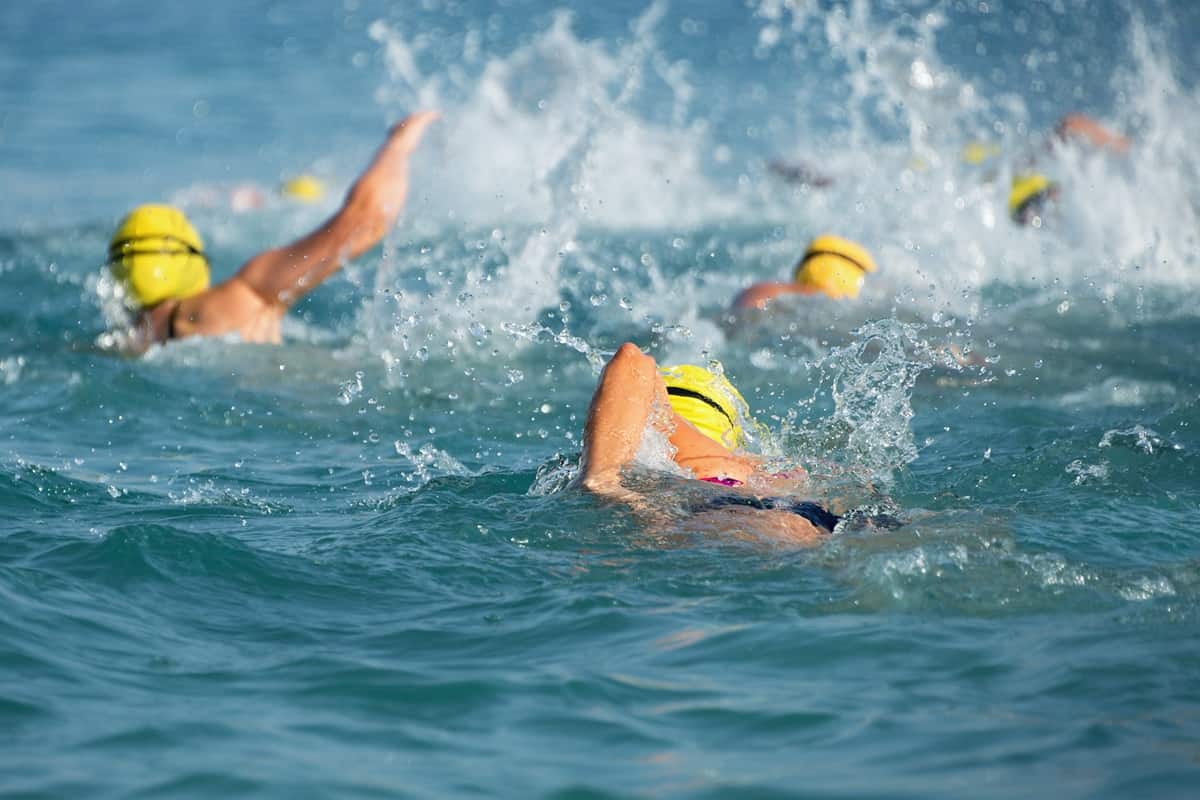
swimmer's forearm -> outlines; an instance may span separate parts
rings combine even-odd
[[[631,342],[621,346],[605,368],[590,407],[584,433],[584,445],[581,484],[602,494],[619,482],[619,471],[635,457],[662,382],[653,359],[645,355]],[[661,393],[665,399],[665,387]]]
[[[425,130],[438,116],[437,112],[423,111],[412,115],[393,127],[373,159],[349,191],[342,206],[334,216],[313,232],[289,245],[264,252],[252,259],[239,271],[238,276],[270,305],[289,306],[320,284],[344,264],[368,251],[382,240],[405,207],[409,185],[409,158],[421,139]]]
[[[263,252],[255,256],[240,269],[237,275],[270,305],[290,306],[323,282],[347,262],[369,249],[355,221],[355,215],[344,207],[317,230],[290,244]]]
[[[739,294],[732,305],[736,309],[764,309],[769,301],[781,295],[796,293],[800,291],[799,287],[792,283],[776,282],[764,282],[750,286]]]

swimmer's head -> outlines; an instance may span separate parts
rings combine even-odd
[[[322,182],[317,178],[308,174],[303,174],[285,181],[280,188],[280,193],[286,197],[304,202],[313,202],[320,199],[324,195],[325,188]]]
[[[978,165],[982,164],[990,159],[1000,155],[1001,149],[993,143],[977,141],[972,141],[965,145],[961,153],[962,162],[972,165]]]
[[[794,277],[795,283],[837,299],[846,297],[854,298],[859,295],[867,273],[876,271],[877,266],[866,249],[852,241],[834,235],[824,235],[812,240],[800,262],[796,266]]]
[[[108,265],[114,277],[124,285],[131,305],[148,307],[170,299],[181,300],[208,289],[210,280],[209,265],[198,233],[180,210],[171,206],[150,204],[137,207],[123,219],[113,236],[109,246]]]
[[[1040,216],[1047,201],[1054,198],[1057,193],[1057,186],[1044,175],[1031,173],[1014,176],[1008,200],[1008,210],[1011,218],[1020,225],[1028,224],[1036,217]]]
[[[727,378],[700,366],[685,364],[660,368],[672,409],[698,429],[702,434],[731,449],[745,444],[745,431],[741,422],[741,409],[748,407],[743,397]]]

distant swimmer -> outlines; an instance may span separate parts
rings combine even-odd
[[[276,206],[275,199],[268,188],[253,182],[240,182],[235,184],[215,183],[199,183],[176,192],[170,197],[170,204],[183,208],[194,209],[226,209],[239,214],[261,211]],[[278,197],[285,201],[305,204],[318,202],[325,194],[325,184],[318,178],[309,174],[301,174],[281,181],[277,190]]]
[[[804,162],[775,159],[767,163],[767,170],[785,183],[818,188],[826,188],[834,183],[833,179]]]
[[[270,200],[269,193],[261,186],[252,182],[231,183],[201,183],[189,186],[172,194],[169,201],[172,205],[189,208],[210,209],[226,209],[238,214],[260,211],[267,208]]]
[[[109,249],[109,269],[124,288],[127,301],[138,313],[132,349],[143,350],[152,344],[180,338],[237,334],[246,342],[277,343],[281,341],[280,323],[288,308],[319,285],[346,263],[375,246],[391,228],[405,205],[409,180],[409,159],[429,124],[437,118],[437,112],[422,110],[394,126],[373,159],[349,191],[340,209],[317,229],[297,241],[255,255],[230,279],[211,287],[209,265],[200,236],[182,212],[168,205],[143,205],[126,215],[114,234]]]
[[[283,181],[279,190],[280,195],[286,198],[306,203],[316,202],[324,196],[325,190],[324,183],[318,178],[310,174],[301,174]]]
[[[746,402],[728,380],[695,364],[659,369],[654,359],[630,343],[623,344],[605,367],[592,400],[585,428],[580,485],[597,494],[638,505],[641,496],[622,486],[621,471],[633,462],[649,426],[668,438],[674,463],[696,480],[713,485],[714,491],[692,508],[694,519],[701,525],[724,529],[738,529],[798,544],[815,544],[834,530],[840,518],[816,502],[787,496],[807,479],[804,470],[783,474],[767,474],[753,455],[735,452],[746,437],[741,415]]]
[[[1062,188],[1060,184],[1030,166],[1016,172],[1013,176],[1006,207],[1010,217],[1018,225],[1036,227],[1041,227],[1045,217],[1062,195]],[[1051,149],[1061,143],[1081,143],[1096,149],[1122,155],[1128,152],[1131,144],[1128,138],[1109,129],[1097,121],[1083,114],[1074,113],[1063,116],[1056,127],[1053,136],[1047,138],[1046,148]],[[1030,158],[1028,163],[1032,164],[1037,158]]]
[[[832,299],[857,298],[867,275],[877,270],[876,264],[865,248],[855,242],[833,235],[823,235],[812,240],[795,269],[792,282],[764,282],[753,284],[738,295],[733,304],[734,309],[765,309],[771,300],[784,295],[821,295]]]
[[[1007,207],[1010,218],[1019,225],[1041,226],[1043,216],[1052,202],[1058,199],[1060,192],[1058,184],[1052,181],[1046,176],[1039,173],[1025,173],[1013,176]]]
[[[1119,154],[1127,153],[1131,145],[1130,139],[1109,129],[1095,119],[1080,113],[1071,113],[1063,116],[1054,130],[1056,135],[1061,141],[1079,141],[1101,149],[1106,149]]]

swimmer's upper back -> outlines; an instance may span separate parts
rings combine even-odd
[[[171,333],[172,339],[200,335],[222,335],[235,332],[247,343],[279,343],[281,339],[281,321],[287,307],[280,304],[269,304],[245,282],[235,277],[199,295],[182,301],[174,313]]]

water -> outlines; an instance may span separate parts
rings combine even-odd
[[[1187,3],[798,3],[770,0],[717,8],[620,2],[564,8],[544,0],[402,4],[347,0],[339,4],[6,4],[0,21],[0,583],[0,793],[16,796],[790,797],[795,796],[1192,796],[1200,735],[1200,587],[1197,221],[1197,8]],[[185,340],[132,360],[108,352],[102,257],[113,223],[133,203],[171,198],[187,204],[222,277],[252,253],[316,225],[395,118],[429,104],[445,113],[418,153],[408,213],[384,245],[321,288],[290,315],[282,347]],[[650,470],[631,476],[655,498],[650,519],[568,488],[597,367],[625,339],[664,360],[719,359],[763,424],[754,446],[775,463],[808,465],[815,495],[839,509],[900,517],[896,530],[846,523],[830,541],[807,551],[688,526],[686,485]],[[868,244],[881,266],[856,306],[791,304],[755,320],[729,319],[724,306],[749,281],[783,277],[810,235],[832,229]],[[336,189],[323,204],[234,213],[222,192],[245,181],[267,188],[297,171],[315,171]],[[1043,229],[1017,229],[1004,218],[1008,176],[1032,160],[1065,187]],[[1085,110],[1135,138],[1126,159],[1043,143],[1059,114]],[[807,161],[836,179],[827,190],[785,186],[766,171],[773,158]],[[1000,156],[976,167],[958,156],[972,139],[1000,146]],[[965,368],[946,355],[951,344],[976,356]]]

